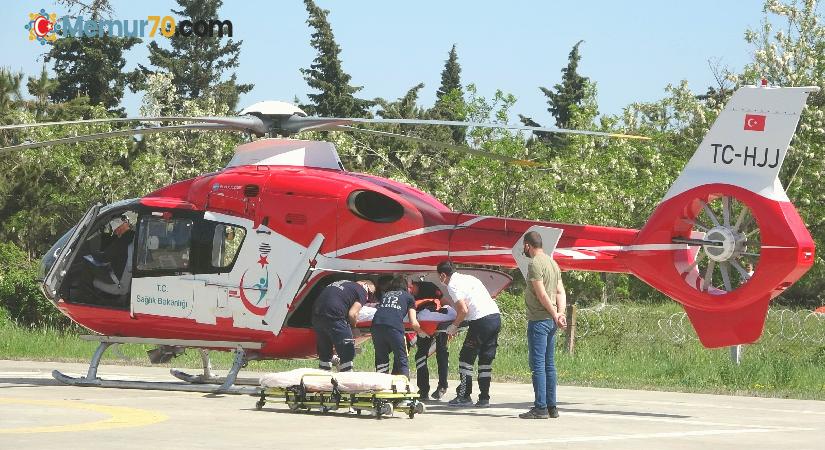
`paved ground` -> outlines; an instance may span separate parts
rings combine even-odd
[[[495,384],[492,389],[494,406],[488,409],[452,410],[442,404],[429,404],[428,412],[411,420],[401,415],[381,421],[352,414],[291,413],[284,405],[270,403],[261,411],[254,410],[255,399],[250,396],[72,387],[57,384],[49,374],[55,368],[68,373],[83,374],[86,368],[80,364],[10,361],[0,361],[0,448],[52,449],[57,448],[109,449],[290,448],[426,448],[431,449],[496,448],[677,449],[767,448],[780,449],[821,449],[825,427],[825,402],[572,387],[560,386],[560,419],[525,421],[515,416],[528,408],[533,393],[529,385]],[[166,369],[139,367],[103,366],[98,373],[107,379],[173,380]]]

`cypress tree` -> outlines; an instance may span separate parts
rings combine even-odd
[[[441,75],[441,84],[436,94],[438,100],[440,100],[446,95],[456,90],[463,96],[463,90],[460,77],[461,72],[461,68],[458,62],[458,58],[455,44],[453,44]]]
[[[577,71],[581,56],[579,52],[579,46],[585,41],[581,40],[573,46],[569,54],[567,67],[562,68],[562,82],[551,89],[544,87],[538,87],[547,98],[548,107],[547,111],[555,118],[556,126],[560,128],[569,128],[571,120],[572,108],[582,104],[586,94],[586,87],[590,78],[581,76]],[[566,136],[557,134],[541,132],[536,132],[535,136],[541,142],[554,147],[562,146],[567,143]],[[541,125],[529,117],[519,115],[521,121],[524,125],[540,127]]]
[[[301,106],[310,113],[323,116],[340,117],[367,117],[367,110],[373,103],[367,100],[359,99],[353,96],[363,87],[350,85],[351,76],[344,72],[339,54],[341,50],[335,41],[332,29],[327,19],[329,11],[320,8],[311,0],[303,0],[309,15],[307,24],[316,31],[312,32],[310,44],[317,50],[318,54],[308,69],[300,69],[309,87],[320,92],[316,94],[308,94],[311,104]]]
[[[431,118],[441,120],[464,120],[465,114],[464,94],[460,76],[461,72],[461,68],[458,62],[458,58],[455,44],[453,44],[441,74],[441,84],[436,93],[437,98],[430,115]],[[463,127],[451,127],[451,137],[454,143],[458,144],[462,144],[466,143],[466,129]]]
[[[541,90],[548,99],[549,111],[556,120],[556,126],[560,128],[565,128],[570,125],[571,113],[571,106],[580,105],[585,96],[585,88],[590,78],[581,76],[577,71],[578,65],[581,59],[579,51],[579,45],[585,41],[579,41],[573,46],[568,58],[568,65],[561,70],[562,74],[562,83],[554,86],[555,92],[544,87],[540,87]]]

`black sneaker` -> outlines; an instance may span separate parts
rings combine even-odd
[[[486,408],[490,407],[490,404],[489,399],[483,399],[479,398],[479,400],[475,403],[475,407],[478,408]]]
[[[428,401],[430,400],[430,396],[425,392],[419,392],[419,400],[422,401]]]
[[[446,393],[447,389],[445,388],[439,388],[432,392],[431,396],[429,397],[433,400],[441,400],[444,396]]]
[[[448,406],[455,407],[473,407],[473,403],[470,397],[464,397],[458,396],[448,402]]]
[[[558,408],[554,406],[548,408],[548,414],[550,418],[557,418],[559,417]]]
[[[519,418],[526,419],[547,419],[550,417],[546,409],[540,409],[535,407],[527,412],[519,414]]]

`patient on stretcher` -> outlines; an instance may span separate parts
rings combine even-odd
[[[446,305],[436,309],[424,308],[419,310],[417,314],[417,318],[422,328],[427,334],[432,335],[439,327],[442,323],[451,323],[456,317],[456,311],[451,307]],[[363,306],[359,311],[356,324],[357,328],[366,329],[370,328],[376,308],[369,306]],[[404,320],[405,329],[412,330],[407,316]],[[425,299],[426,302],[433,302],[437,306],[439,305],[431,299]],[[423,300],[417,300],[417,304]]]

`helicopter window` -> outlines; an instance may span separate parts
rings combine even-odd
[[[215,224],[214,229],[211,257],[211,265],[216,268],[227,268],[232,266],[238,254],[247,231],[241,227],[225,224]]]
[[[144,217],[140,220],[137,262],[137,270],[146,271],[160,270],[167,271],[185,271],[189,269],[190,263],[190,252],[193,220],[184,218],[171,218],[166,214],[161,215]]]
[[[360,217],[373,222],[386,223],[394,222],[400,219],[404,213],[404,208],[399,202],[383,194],[374,191],[356,190],[349,195],[348,202],[349,209],[355,214]]]

